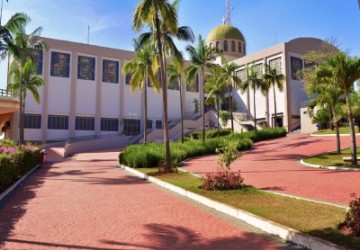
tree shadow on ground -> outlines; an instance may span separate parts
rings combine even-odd
[[[43,185],[45,176],[49,170],[49,164],[47,163],[39,168],[33,173],[22,183],[12,191],[5,201],[0,203],[0,249],[7,237],[11,236],[12,231],[15,227],[16,224],[26,212],[26,206],[29,200],[30,200],[36,196],[35,190]]]
[[[258,234],[248,232],[244,232],[240,235],[236,237],[227,237],[229,238],[220,237],[213,239],[206,239],[200,236],[197,232],[185,227],[160,224],[148,224],[145,226],[147,232],[144,236],[151,242],[151,245],[143,245],[131,244],[124,242],[102,240],[103,243],[115,246],[130,247],[138,248],[144,247],[145,249],[162,250],[166,250],[170,249],[177,250],[192,250],[190,249],[198,250],[221,249],[250,249],[254,250],[273,249],[295,249],[291,244],[285,245],[278,242],[274,243],[276,241],[270,239],[268,235]]]

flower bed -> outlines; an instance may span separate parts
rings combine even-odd
[[[24,175],[38,164],[40,149],[30,144],[18,146],[11,140],[4,140],[0,142],[0,193],[7,189],[10,186]]]

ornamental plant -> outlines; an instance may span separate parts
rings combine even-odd
[[[360,197],[356,197],[358,196],[354,193],[350,195],[355,198],[350,202],[349,207],[349,209],[346,215],[345,221],[344,221],[341,225],[339,225],[351,230],[352,234],[357,237],[360,237]]]
[[[241,176],[240,171],[236,172],[237,173],[230,172],[231,168],[231,164],[241,156],[237,149],[237,142],[224,140],[220,147],[215,149],[219,156],[217,162],[219,166],[219,171],[216,173],[209,173],[205,176],[202,188],[206,190],[227,190],[238,189],[244,186],[243,179]]]

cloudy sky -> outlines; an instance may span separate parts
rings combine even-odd
[[[360,11],[357,0],[232,0],[232,25],[238,27],[246,38],[248,54],[275,44],[299,37],[315,37],[323,39],[335,38],[339,43],[342,49],[349,51],[352,56],[360,56]],[[131,23],[134,8],[140,0],[8,0],[4,0],[2,23],[6,22],[10,16],[17,12],[24,12],[30,16],[32,20],[27,30],[29,32],[40,26],[44,29],[41,36],[83,43],[87,43],[88,35],[88,26],[90,31],[89,40],[91,44],[128,50],[132,50],[132,40],[137,34],[132,30]],[[179,24],[190,26],[197,37],[200,33],[204,38],[212,28],[222,23],[222,19],[225,13],[225,0],[181,0],[179,12]],[[6,76],[6,62],[2,61],[0,67],[0,88],[5,88]],[[178,44],[180,48],[184,48],[185,44]]]

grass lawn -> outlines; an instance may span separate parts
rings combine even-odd
[[[341,155],[336,154],[336,152],[330,152],[306,158],[303,161],[306,163],[324,166],[328,166],[347,167],[351,167],[360,168],[360,165],[353,166],[348,162],[345,163],[343,160],[343,157],[349,157],[351,156],[351,152],[350,148],[346,149],[341,150]],[[360,152],[360,148],[357,148],[357,152]],[[360,154],[358,154],[358,158],[360,159]]]
[[[305,201],[273,194],[250,187],[246,187],[240,190],[224,191],[206,191],[200,188],[202,180],[188,173],[181,172],[172,174],[156,175],[156,169],[137,169],[149,175],[155,175],[159,179],[214,200],[230,205],[236,208],[244,210],[264,218],[303,232],[329,241],[346,247],[350,249],[359,249],[360,243],[360,239],[356,239],[350,236],[343,235],[337,228],[338,224],[342,222],[345,217],[345,213],[344,209],[329,205],[325,205],[313,202]]]
[[[320,130],[316,132],[315,132],[312,134],[319,135],[332,134],[336,134],[335,128],[334,130],[328,129],[323,129],[325,130]],[[340,127],[339,130],[340,134],[350,134],[350,128],[348,127]],[[355,133],[359,133],[357,127],[355,127]]]

